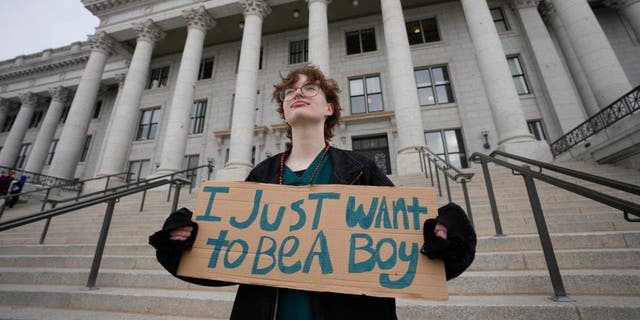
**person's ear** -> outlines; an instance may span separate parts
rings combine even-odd
[[[329,116],[333,115],[334,109],[334,107],[332,103],[328,103],[327,106],[327,111],[325,112],[325,116]]]

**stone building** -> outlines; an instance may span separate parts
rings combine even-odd
[[[548,145],[640,85],[640,0],[306,0],[82,0],[83,5],[102,21],[88,40],[0,62],[0,165],[63,178],[87,178],[127,171],[133,172],[132,179],[172,172],[214,161],[216,179],[243,179],[254,164],[287,148],[286,128],[271,99],[272,85],[291,69],[313,62],[340,84],[343,115],[332,145],[365,152],[389,175],[406,175],[420,170],[416,149],[426,146],[462,167],[473,166],[465,159],[473,153],[499,149],[544,160],[553,159]],[[562,159],[588,159],[640,168],[640,117],[637,112],[558,156]]]

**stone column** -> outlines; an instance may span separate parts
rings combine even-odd
[[[330,71],[330,55],[328,30],[327,7],[333,0],[307,0],[309,12],[308,33],[309,63],[313,64],[319,67],[327,77],[329,77]]]
[[[229,161],[225,164],[225,168],[217,171],[216,180],[234,181],[244,179],[252,167],[251,160],[257,85],[257,77],[259,62],[259,55],[261,43],[261,34],[263,18],[272,12],[265,0],[239,0],[242,6],[245,19],[235,91],[235,98],[231,128]]]
[[[547,97],[551,105],[552,112],[555,116],[556,123],[561,130],[560,135],[555,135],[550,138],[556,139],[573,129],[586,120],[581,102],[575,92],[569,76],[566,72],[559,55],[542,19],[537,9],[539,0],[515,0],[514,2],[524,28],[524,32],[530,45],[537,65],[542,78],[542,84]]]
[[[587,116],[592,116],[600,110],[592,90],[589,84],[583,69],[572,46],[571,42],[565,28],[549,0],[543,0],[539,8],[543,18],[549,25],[554,32],[559,46],[564,55],[566,63],[568,67],[575,85],[583,104]]]
[[[484,86],[492,113],[497,132],[498,144],[498,149],[512,153],[541,160],[548,161],[552,159],[549,147],[546,143],[535,140],[528,131],[524,114],[507,62],[505,54],[486,1],[468,0],[461,0],[463,9],[470,33]]]
[[[614,8],[619,9],[622,15],[632,28],[637,40],[640,41],[640,0],[604,0],[603,3]]]
[[[155,42],[166,36],[150,19],[143,23],[135,24],[134,28],[138,33],[137,43],[131,61],[120,95],[114,109],[110,127],[106,135],[104,149],[101,162],[97,176],[109,175],[123,172],[126,164],[132,137],[135,133],[136,123],[138,119],[141,96],[146,84],[151,59]]]
[[[113,41],[105,32],[101,32],[93,36],[89,40],[92,50],[74,97],[58,143],[56,153],[49,171],[49,175],[65,179],[73,179],[77,165],[81,156],[83,146],[86,138],[86,134],[92,114],[100,84],[106,61],[112,49]]]
[[[425,139],[421,113],[414,73],[413,65],[402,8],[400,0],[381,0],[385,43],[394,108],[397,133],[397,167],[398,175],[403,175],[420,172],[419,156],[414,148],[425,147]]]
[[[9,100],[8,100],[4,98],[0,98],[0,131],[4,126],[5,122],[9,112],[12,108],[11,108]]]
[[[49,89],[51,96],[51,101],[33,146],[32,150],[25,166],[25,170],[38,173],[41,173],[42,169],[45,164],[49,149],[59,123],[62,112],[65,105],[69,99],[69,90],[61,86]]]
[[[19,111],[12,127],[6,139],[2,149],[0,152],[0,166],[13,167],[20,151],[23,139],[28,129],[29,124],[39,99],[39,97],[31,92],[27,92],[19,96],[21,103]]]
[[[631,90],[631,86],[614,51],[586,0],[550,0],[566,29],[573,46],[600,108],[604,108]]]
[[[190,117],[193,103],[195,83],[198,75],[204,40],[207,30],[214,26],[215,22],[203,6],[199,8],[183,11],[183,17],[187,20],[188,32],[176,81],[175,89],[170,107],[167,127],[160,159],[160,166],[156,174],[161,175],[182,170],[186,148],[187,138],[190,127]]]

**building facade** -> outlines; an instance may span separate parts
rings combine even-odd
[[[214,162],[216,179],[241,180],[256,163],[287,148],[286,128],[271,98],[274,83],[290,70],[312,62],[337,81],[341,89],[342,119],[331,143],[337,147],[361,151],[371,157],[389,175],[405,175],[421,170],[416,149],[425,146],[463,168],[474,165],[465,160],[473,153],[497,149],[551,161],[550,144],[640,84],[640,0],[450,0],[199,0],[82,0],[84,6],[102,21],[88,40],[0,62],[0,165],[68,179],[83,179],[130,170],[133,180]],[[559,158],[595,159],[640,168],[640,120],[637,113],[618,123],[616,131],[574,147]]]

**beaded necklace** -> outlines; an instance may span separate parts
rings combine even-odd
[[[331,147],[327,144],[319,161],[316,165],[312,174],[309,180],[309,185],[311,185],[320,167],[330,148]],[[281,186],[283,183],[284,168],[286,157],[289,155],[287,154],[291,151],[283,152],[280,158],[280,166],[278,182]]]

